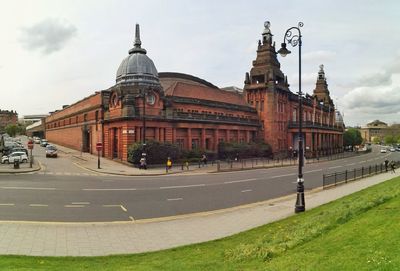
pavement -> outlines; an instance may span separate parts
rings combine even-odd
[[[218,239],[244,231],[294,215],[295,194],[285,197],[217,211],[163,218],[139,220],[127,222],[81,223],[35,222],[26,222],[0,221],[0,255],[61,256],[97,256],[117,254],[128,254],[154,251]],[[384,173],[325,190],[318,189],[305,192],[306,206],[308,210],[400,175],[400,174]]]

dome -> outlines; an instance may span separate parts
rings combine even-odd
[[[131,84],[155,84],[159,85],[158,73],[156,68],[153,62],[146,54],[147,53],[145,49],[141,48],[140,34],[139,30],[139,26],[137,23],[136,28],[134,48],[129,50],[129,54],[122,62],[119,67],[117,71],[116,78],[116,83]]]

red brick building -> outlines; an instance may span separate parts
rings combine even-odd
[[[247,102],[257,110],[262,126],[259,135],[267,142],[271,145],[274,153],[285,156],[291,153],[291,151],[298,149],[298,123],[299,119],[298,112],[298,96],[290,91],[287,78],[280,69],[280,64],[277,58],[277,54],[270,30],[266,27],[262,35],[262,39],[258,43],[257,55],[250,73],[246,73],[244,90]],[[302,100],[303,106],[303,134],[305,150],[307,156],[315,156],[333,153],[341,152],[343,144],[343,123],[336,120],[336,116],[335,107],[329,93],[328,86],[322,64],[319,70],[315,88],[312,96],[307,94]]]
[[[158,73],[153,61],[147,56],[147,52],[141,46],[139,27],[137,24],[134,46],[118,68],[115,85],[106,90],[100,91],[73,104],[51,114],[46,120],[46,136],[49,141],[87,152],[93,153],[97,142],[103,142],[103,156],[127,162],[127,149],[130,144],[150,140],[175,143],[185,149],[199,148],[205,150],[216,151],[219,142],[251,142],[260,137],[271,144],[275,153],[287,155],[290,147],[296,148],[296,124],[295,115],[297,96],[289,91],[287,81],[280,69],[280,65],[276,58],[275,48],[265,36],[257,52],[257,58],[250,73],[246,75],[245,94],[237,92],[223,90],[204,80],[190,75],[178,73]],[[332,150],[340,145],[340,129],[334,125],[334,107],[329,95],[325,78],[322,70],[319,75],[314,96],[304,100],[306,114],[313,113],[312,126],[308,124],[311,120],[307,114],[305,126],[306,146],[311,147],[310,152],[329,146]],[[322,107],[318,107],[321,100],[325,103]]]
[[[18,121],[18,113],[12,110],[0,110],[0,132],[4,132],[5,127],[10,124],[12,124],[16,125]]]

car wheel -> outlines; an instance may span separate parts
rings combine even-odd
[[[23,159],[22,162],[23,163],[27,163],[27,159]]]
[[[6,160],[5,163],[9,164],[9,162],[10,161]]]

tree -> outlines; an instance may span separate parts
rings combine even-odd
[[[5,128],[5,130],[8,135],[12,137],[15,137],[16,133],[17,135],[18,129],[17,125],[13,124],[8,124]]]
[[[373,137],[372,143],[373,142],[375,144],[379,144],[380,142],[380,141],[379,137]]]
[[[391,145],[396,143],[397,141],[396,137],[392,135],[386,135],[384,139],[385,144],[387,145]]]
[[[344,133],[343,138],[343,142],[344,146],[351,146],[353,147],[362,143],[362,138],[361,134],[359,130],[354,128],[350,128]]]

